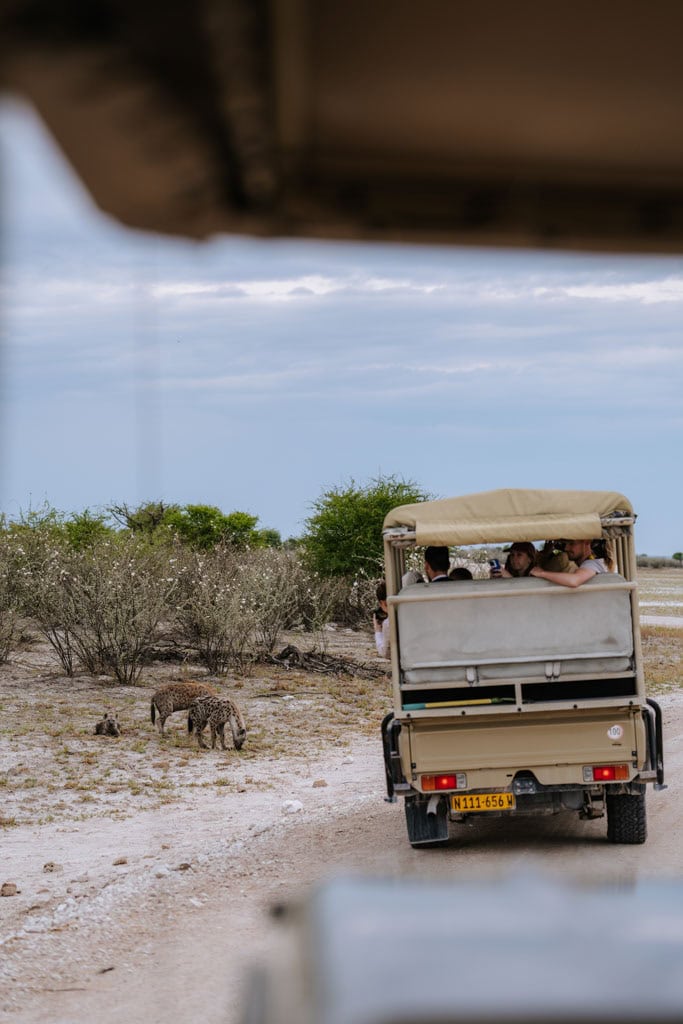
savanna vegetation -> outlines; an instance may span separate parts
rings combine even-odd
[[[671,568],[678,569],[683,568],[682,554],[676,551],[671,558],[664,556],[650,556],[646,554],[641,554],[637,555],[637,566],[640,568],[651,568],[655,569],[666,568]]]
[[[122,685],[136,683],[145,664],[158,659],[194,661],[216,675],[271,657],[287,630],[315,631],[331,621],[353,627],[368,625],[375,602],[375,585],[382,573],[382,523],[387,512],[396,506],[430,498],[416,483],[392,477],[379,477],[362,486],[353,481],[324,491],[312,506],[303,537],[283,542],[277,531],[261,527],[257,517],[242,511],[224,512],[213,506],[199,504],[182,506],[155,501],[132,508],[122,503],[103,510],[66,514],[48,506],[0,522],[0,662],[5,661],[20,639],[36,631],[51,645],[67,677],[79,672],[111,676]],[[491,552],[481,550],[474,554],[485,560]]]
[[[392,478],[373,482],[368,488],[348,487],[321,497],[304,538],[283,544],[278,531],[260,528],[257,517],[238,510],[226,514],[211,505],[170,505],[157,500],[132,509],[123,503],[102,511],[65,514],[47,506],[0,524],[0,661],[4,661],[30,625],[51,645],[65,674],[111,675],[121,684],[136,683],[145,664],[158,658],[194,660],[212,673],[226,673],[272,655],[286,630],[316,631],[332,620],[352,627],[369,621],[381,559],[381,525],[385,512],[400,500],[418,499],[419,490]],[[350,552],[345,562],[332,562],[333,549],[337,543]]]

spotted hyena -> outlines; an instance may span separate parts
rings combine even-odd
[[[174,712],[188,709],[193,700],[201,696],[212,696],[216,694],[215,688],[207,684],[193,681],[184,681],[168,684],[158,689],[151,698],[151,721],[154,725],[158,714],[160,734],[164,736],[164,727],[166,719]]]
[[[188,715],[188,732],[196,731],[199,747],[207,748],[202,735],[204,728],[209,725],[211,732],[211,744],[212,750],[216,745],[216,737],[219,736],[222,749],[226,749],[224,732],[225,724],[230,723],[234,744],[237,750],[241,749],[246,738],[246,730],[241,712],[236,703],[231,699],[212,696],[204,696],[196,698],[190,705]]]
[[[121,729],[116,714],[108,711],[103,714],[102,718],[96,723],[95,730],[95,735],[104,735],[118,737],[121,735]]]

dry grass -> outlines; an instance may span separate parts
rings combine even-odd
[[[683,629],[675,627],[642,626],[641,633],[646,682],[649,690],[654,694],[679,689],[683,678]]]
[[[683,569],[638,569],[638,589],[641,612],[647,615],[683,616]]]
[[[58,661],[41,642],[0,668],[0,781],[3,806],[0,827],[61,821],[70,822],[101,815],[118,818],[183,799],[193,787],[267,789],[274,763],[281,759],[307,764],[332,746],[344,747],[349,735],[379,735],[379,724],[390,705],[389,678],[370,681],[349,676],[341,678],[265,665],[235,680],[209,679],[219,690],[236,698],[247,721],[248,738],[240,753],[232,748],[228,732],[228,750],[204,751],[187,732],[186,715],[179,712],[166,722],[168,736],[162,739],[150,722],[150,696],[160,684],[182,678],[203,678],[200,669],[180,671],[174,666],[159,663],[143,674],[139,686],[124,689],[109,679],[59,675]],[[376,662],[372,636],[343,630],[327,633],[331,653]],[[123,731],[120,738],[95,736],[94,726],[104,710],[116,710]],[[300,635],[294,641],[304,650],[308,640]]]

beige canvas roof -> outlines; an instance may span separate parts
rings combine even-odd
[[[501,489],[465,496],[401,506],[391,511],[384,520],[384,530],[403,526],[416,533],[416,544],[477,544],[569,538],[574,539],[595,539],[602,535],[601,518],[619,512],[632,517],[632,507],[627,498],[617,492],[589,491]]]

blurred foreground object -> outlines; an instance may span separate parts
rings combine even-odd
[[[500,881],[446,883],[411,880],[335,880],[320,888],[304,905],[285,915],[287,932],[266,970],[254,972],[241,1024],[462,1024],[466,1022],[612,1022],[650,1024],[682,1020],[683,976],[679,967],[683,950],[683,885],[679,882],[654,882],[608,887],[568,885],[531,877]]]
[[[535,0],[468,4],[447,0],[242,0],[4,0],[0,5],[1,84],[31,99],[102,210],[133,227],[198,238],[224,232],[272,235],[671,252],[683,250],[683,135],[681,131],[683,6],[675,0],[623,0],[617,5],[579,0],[570,5],[551,5]]]

